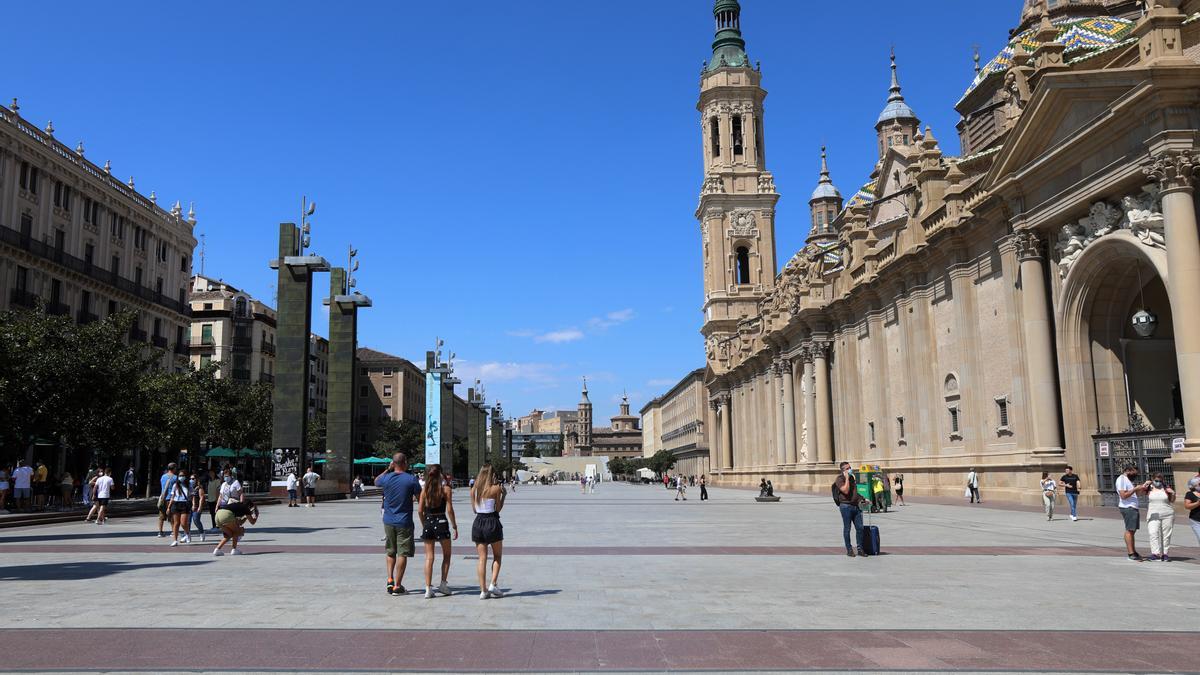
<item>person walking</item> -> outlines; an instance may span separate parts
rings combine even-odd
[[[85,475],[82,482],[81,497],[84,506],[89,507],[93,505],[93,491],[91,487],[94,483],[98,470],[97,465],[91,465]]]
[[[352,482],[351,487],[352,498],[357,500],[363,495],[363,483],[361,477],[356,476]]]
[[[425,553],[424,571],[425,577],[425,599],[432,599],[435,594],[432,579],[436,545],[440,542],[442,551],[441,578],[437,591],[447,596],[451,594],[448,579],[451,557],[452,539],[457,540],[458,532],[452,501],[452,488],[444,482],[440,464],[431,464],[426,468],[427,486],[421,491],[418,501],[418,511],[423,527],[421,538],[424,543]]]
[[[31,509],[31,487],[33,470],[25,464],[24,460],[18,460],[15,468],[13,471],[14,500],[18,511],[24,511]]]
[[[893,483],[895,486],[895,492],[897,499],[897,506],[902,506],[906,505],[903,498],[904,484],[904,478],[903,474],[898,474],[893,478]]]
[[[218,491],[217,510],[219,510],[231,503],[242,501],[243,497],[243,492],[241,484],[228,467],[223,470],[222,484]]]
[[[849,462],[844,461],[839,464],[840,473],[832,485],[833,498],[841,513],[843,528],[843,539],[847,557],[867,556],[863,548],[863,520],[860,505],[864,500],[857,490],[857,485]],[[852,547],[850,537],[851,524],[855,527],[856,545]]]
[[[244,524],[247,520],[252,524],[256,523],[260,514],[252,500],[247,499],[243,501],[233,501],[218,509],[216,513],[216,522],[222,534],[222,538],[214,550],[213,556],[224,556],[223,549],[226,542],[232,542],[230,555],[242,555],[242,550],[238,548],[238,542],[245,534]]]
[[[96,525],[104,525],[107,519],[107,507],[114,490],[114,480],[102,466],[90,485],[86,485],[84,489],[92,493],[94,500],[93,506],[85,518],[86,523],[94,511],[96,515]]]
[[[319,474],[316,473],[311,465],[302,478],[304,496],[307,501],[307,506],[311,508],[315,506],[315,498],[317,485],[320,478]]]
[[[970,498],[970,503],[982,503],[978,490],[979,484],[979,478],[978,474],[974,468],[971,468],[967,477],[967,491]]]
[[[700,500],[705,501],[709,499],[706,483],[706,475],[701,475],[699,479],[700,491]]]
[[[1134,481],[1138,476],[1138,469],[1132,465],[1127,465],[1122,474],[1115,482],[1115,488],[1119,496],[1118,509],[1124,522],[1124,540],[1127,550],[1127,556],[1129,560],[1141,562],[1142,558],[1135,549],[1135,534],[1139,527],[1140,516],[1139,511],[1138,494],[1146,492],[1150,486],[1148,482],[1135,485]]]
[[[682,500],[686,501],[686,478],[682,475],[677,475],[675,479],[675,484],[676,492],[674,501],[679,501],[682,497]]]
[[[158,515],[158,538],[165,536],[163,531],[164,523],[170,519],[171,497],[176,480],[176,464],[172,462],[167,465],[166,469],[160,478],[160,493],[157,501]]]
[[[207,472],[207,482],[205,492],[206,505],[210,518],[212,529],[217,530],[216,519],[217,502],[223,482],[211,468]]]
[[[397,452],[386,470],[374,479],[374,485],[383,489],[382,515],[387,566],[387,594],[395,596],[403,595],[407,592],[402,583],[408,559],[414,556],[413,524],[413,502],[421,493],[421,487],[417,479],[408,470],[408,459],[404,453]]]
[[[73,506],[74,484],[74,478],[70,472],[64,472],[60,479],[59,485],[60,489],[62,504],[61,510],[65,511],[69,509]]]
[[[203,526],[202,516],[207,508],[207,490],[204,478],[198,472],[193,474],[190,518],[192,523],[198,530],[203,543],[206,539],[205,529]]]
[[[1042,492],[1042,497],[1044,509],[1048,521],[1053,520],[1053,516],[1055,504],[1057,484],[1055,480],[1049,477],[1049,473],[1044,471],[1040,483],[1040,488]]]
[[[1173,488],[1166,484],[1162,473],[1154,473],[1147,494],[1148,505],[1147,516],[1147,523],[1150,540],[1151,551],[1150,560],[1168,562],[1171,536],[1173,531],[1174,511],[1173,505],[1176,498],[1176,494]]]
[[[480,599],[498,598],[504,596],[497,586],[498,576],[501,568],[503,545],[503,527],[499,516],[504,504],[505,493],[502,487],[494,482],[493,471],[491,464],[485,464],[477,475],[476,482],[470,492],[472,508],[476,515],[472,528],[472,540],[476,547],[478,559],[477,572],[480,588]],[[489,546],[493,560],[490,584],[487,583],[487,562]]]
[[[289,500],[288,507],[298,507],[297,500],[297,491],[299,482],[294,471],[289,471],[286,480],[286,487]]]
[[[182,543],[189,544],[191,540],[187,530],[190,513],[190,491],[187,478],[181,473],[172,484],[169,501],[169,511],[171,522],[172,541],[170,546],[175,547]],[[179,533],[183,530],[182,539]]]
[[[136,483],[136,479],[134,469],[132,465],[130,465],[124,475],[123,484],[125,491],[125,499],[128,500],[132,499]]]
[[[1077,521],[1077,503],[1079,494],[1080,478],[1073,470],[1072,466],[1067,466],[1064,474],[1060,477],[1059,481],[1064,487],[1064,492],[1069,506],[1071,521]]]
[[[1190,524],[1199,544],[1200,542],[1200,475],[1190,479],[1187,484],[1187,491],[1184,498],[1184,507],[1188,512]]]

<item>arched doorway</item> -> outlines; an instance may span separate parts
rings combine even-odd
[[[1117,231],[1092,242],[1074,263],[1063,283],[1058,304],[1058,333],[1065,434],[1072,462],[1094,469],[1095,482],[1106,502],[1116,499],[1112,484],[1124,463],[1140,464],[1143,474],[1159,470],[1171,474],[1165,463],[1182,416],[1170,305],[1168,295],[1165,251],[1144,244],[1126,231]],[[1158,319],[1152,330],[1143,335],[1134,328],[1133,316],[1143,309]]]

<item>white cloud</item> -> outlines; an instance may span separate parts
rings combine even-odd
[[[609,312],[602,317],[596,317],[589,320],[589,326],[602,330],[627,322],[633,319],[635,315],[634,309],[629,308]]]
[[[659,379],[652,379],[647,381],[647,386],[655,387],[659,387],[670,386],[676,383],[676,381],[672,379],[666,378],[661,378]]]
[[[539,384],[547,384],[556,382],[555,372],[559,367],[548,363],[530,362],[507,362],[495,361],[478,363],[460,359],[455,363],[455,374],[465,383],[473,383],[475,379],[481,380],[485,387],[499,383],[527,382]]]
[[[535,342],[541,343],[546,342],[558,344],[580,340],[584,337],[584,333],[576,328],[568,328],[549,332],[534,336]]]

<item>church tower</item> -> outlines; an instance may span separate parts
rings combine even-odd
[[[836,239],[837,234],[833,226],[834,221],[842,207],[842,196],[831,180],[827,164],[826,147],[821,146],[821,167],[819,181],[809,201],[811,218],[809,241],[817,240]]]
[[[586,384],[586,379],[584,377],[581,400],[578,406],[578,438],[575,450],[576,456],[591,456],[593,420],[592,415],[592,404],[589,399]]]
[[[714,11],[716,30],[712,60],[705,64],[701,74],[699,103],[704,177],[696,215],[701,225],[705,287],[703,334],[708,337],[716,333],[734,333],[738,319],[757,314],[758,303],[773,286],[777,271],[774,231],[775,205],[779,197],[771,175],[766,169],[763,118],[763,101],[767,93],[761,88],[761,71],[751,67],[740,28],[740,6],[737,0],[715,0]]]
[[[881,159],[889,147],[913,144],[920,128],[920,122],[915,113],[904,100],[898,80],[894,48],[891,53],[891,82],[887,103],[878,118],[875,127],[877,132],[879,155]]]

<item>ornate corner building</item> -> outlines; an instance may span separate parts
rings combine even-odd
[[[738,0],[716,0],[713,56],[701,72],[699,104],[704,171],[697,211],[702,249],[710,464],[718,484],[750,485],[767,475],[780,487],[824,489],[840,461],[878,464],[916,494],[960,495],[967,470],[977,468],[995,497],[1034,501],[1040,471],[1060,471],[1069,463],[1084,477],[1085,502],[1109,499],[1113,478],[1125,461],[1173,474],[1177,487],[1200,466],[1200,252],[1194,191],[1200,111],[1200,0],[1059,0],[1025,0],[1006,49],[981,66],[956,105],[961,156],[948,156],[903,96],[894,53],[888,95],[874,128],[879,152],[866,183],[844,201],[822,157],[818,183],[809,200],[811,224],[807,243],[778,270],[774,241],[776,186],[765,162],[762,72],[746,55]]]

